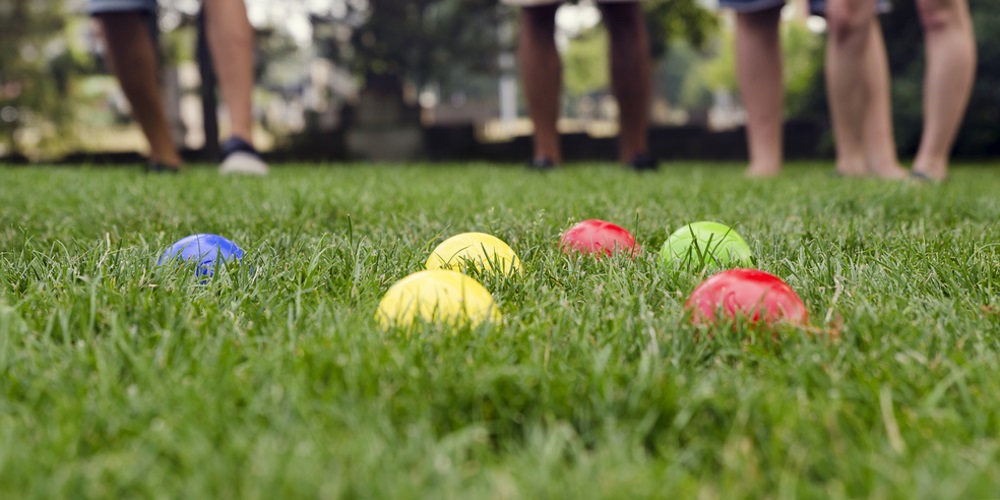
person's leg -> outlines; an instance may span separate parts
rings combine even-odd
[[[105,36],[108,63],[118,79],[131,107],[133,115],[138,122],[149,144],[151,162],[175,169],[182,162],[173,142],[159,86],[156,52],[144,12],[108,12],[96,14]]]
[[[648,36],[640,2],[611,2],[599,4],[601,9],[604,22],[609,32],[612,91],[616,98],[619,108],[620,132],[620,157],[623,162],[632,163],[648,154],[649,107],[651,87],[650,50]]]
[[[783,109],[784,87],[779,28],[781,5],[764,11],[738,13],[736,24],[736,63],[741,99],[747,113],[747,138],[750,162],[746,175],[756,177],[776,176],[781,170],[783,151]]]
[[[870,87],[870,103],[864,122],[865,148],[868,174],[874,176],[887,179],[902,179],[908,177],[908,171],[900,166],[893,132],[889,70],[885,44],[880,25],[877,19],[871,25],[873,41],[869,44],[865,60],[865,69]]]
[[[224,173],[263,175],[267,173],[267,166],[252,145],[253,118],[252,113],[252,96],[254,85],[253,30],[248,20],[244,0],[205,0],[204,4],[207,40],[217,78],[230,119],[230,139],[223,143],[223,159],[220,170]]]
[[[252,94],[254,86],[254,77],[253,30],[248,20],[244,0],[205,0],[204,4],[206,25],[207,40],[219,86],[229,114],[232,135],[251,143],[253,122],[252,111]]]
[[[561,62],[555,43],[555,16],[559,4],[523,7],[520,16],[520,29],[518,55],[521,77],[530,117],[534,125],[534,155],[536,160],[544,159],[557,163],[562,159],[557,128],[557,122],[560,110],[561,74]]]
[[[914,172],[934,180],[943,180],[947,177],[949,157],[959,127],[967,107],[975,76],[976,50],[971,18],[966,0],[916,0],[926,39],[927,63],[924,85],[924,129],[917,157],[914,164]]]
[[[826,73],[828,97],[836,144],[838,173],[849,176],[865,176],[868,172],[865,144],[866,129],[864,125],[871,104],[872,74],[865,69],[871,49],[870,45],[874,42],[872,23],[875,16],[875,0],[828,0],[826,12],[829,32]]]

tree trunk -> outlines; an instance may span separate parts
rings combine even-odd
[[[420,111],[418,107],[410,106],[404,102],[402,79],[396,75],[375,74],[369,73],[362,91],[354,117],[346,136],[348,154],[355,159],[374,161],[409,161],[421,158],[424,152],[423,141],[423,134],[420,122]]]
[[[202,103],[204,137],[205,141],[201,156],[204,161],[216,161],[220,155],[218,118],[217,114],[218,104],[216,93],[216,78],[206,36],[205,11],[203,6],[198,21],[197,58],[201,80],[201,87],[200,91]]]

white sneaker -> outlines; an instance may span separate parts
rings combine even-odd
[[[223,143],[223,160],[220,165],[220,173],[226,175],[230,174],[237,175],[254,175],[260,176],[268,174],[268,167],[266,163],[257,151],[251,145],[236,137],[232,137]]]
[[[229,154],[220,165],[220,174],[247,175],[256,175],[260,176],[268,174],[268,166],[259,156],[240,151]]]

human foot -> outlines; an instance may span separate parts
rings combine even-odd
[[[838,160],[836,164],[836,171],[840,176],[847,177],[865,177],[869,175],[869,171],[865,162],[861,160],[851,161]]]
[[[146,164],[144,169],[145,173],[150,174],[171,173],[175,174],[180,172],[180,166],[177,164],[169,164],[157,161],[151,161]]]
[[[869,165],[868,170],[868,176],[886,180],[899,180],[906,179],[909,175],[909,171],[904,168],[897,163],[893,162],[882,165]]]
[[[910,173],[911,178],[915,178],[938,183],[946,181],[948,176],[948,162],[943,160],[931,161],[921,161],[918,159]]]
[[[553,160],[547,157],[534,157],[527,165],[528,170],[537,171],[549,171],[553,170],[557,167],[557,163]]]
[[[750,178],[770,178],[779,175],[781,171],[781,163],[776,163],[772,164],[768,163],[751,163],[745,171],[743,176]]]
[[[625,163],[634,171],[656,171],[658,168],[658,161],[647,153],[639,153],[631,157],[631,159]]]

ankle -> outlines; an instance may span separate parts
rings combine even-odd
[[[913,170],[927,174],[942,174],[941,176],[945,175],[948,170],[948,158],[932,157],[926,158],[917,156],[919,157],[914,161]]]
[[[151,154],[148,159],[150,163],[158,164],[172,167],[179,167],[182,163],[181,158],[176,154],[161,155]]]
[[[238,139],[248,144],[253,145],[253,134],[249,130],[237,129],[233,129],[229,135],[228,139]]]
[[[868,164],[868,171],[876,174],[895,173],[905,173],[905,169],[901,166],[899,162],[895,160],[882,160],[884,161],[870,162]]]
[[[867,175],[868,171],[868,166],[863,158],[850,158],[848,159],[838,159],[836,162],[836,170],[845,176],[854,176],[858,177]]]
[[[532,159],[538,160],[542,159],[550,161],[556,164],[562,163],[562,159],[561,155],[559,151],[545,148],[536,148]]]
[[[780,173],[782,166],[781,161],[751,161],[746,170],[746,175],[752,177],[765,177],[774,176]]]

